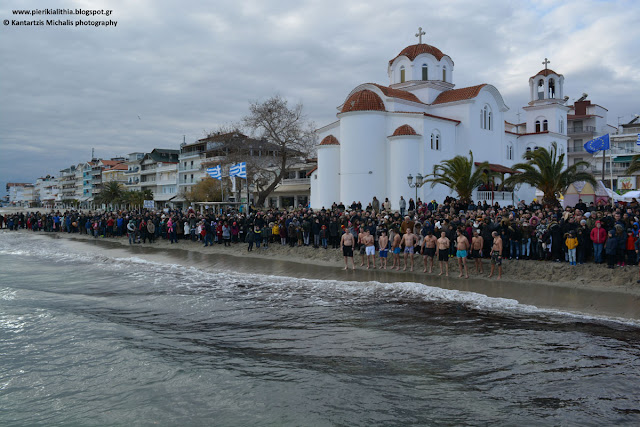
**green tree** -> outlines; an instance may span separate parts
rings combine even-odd
[[[424,182],[430,182],[432,188],[439,184],[449,187],[451,190],[456,192],[461,200],[467,203],[471,201],[473,192],[478,186],[488,183],[492,178],[498,174],[490,170],[488,162],[483,162],[477,165],[474,171],[474,162],[471,150],[468,157],[458,155],[453,158],[434,165],[432,174],[428,175]]]
[[[123,201],[130,207],[142,207],[144,200],[153,200],[153,193],[150,189],[146,189],[142,191],[132,190],[126,191],[123,197]]]
[[[100,193],[96,196],[95,201],[99,203],[103,203],[107,205],[111,205],[118,204],[122,203],[125,192],[123,186],[119,183],[115,181],[111,181],[104,184],[104,185]]]
[[[512,168],[520,171],[522,173],[515,174],[506,179],[505,183],[509,185],[514,185],[527,184],[544,192],[543,203],[548,206],[555,206],[559,205],[558,197],[565,192],[572,183],[579,181],[585,181],[593,185],[597,185],[596,181],[590,173],[578,170],[581,168],[590,166],[587,162],[581,161],[569,166],[565,170],[564,153],[558,156],[557,143],[553,142],[550,150],[542,148],[526,152],[523,158],[528,162],[515,164]]]
[[[629,166],[625,172],[625,174],[630,175],[636,172],[640,171],[640,155],[634,155],[632,158]]]

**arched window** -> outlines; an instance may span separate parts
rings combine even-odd
[[[437,131],[431,134],[431,149],[434,150],[440,150],[441,148],[441,144],[440,146],[441,139],[440,135]]]
[[[400,81],[401,83],[405,82],[405,67],[403,66],[401,66],[400,71]]]
[[[538,99],[544,99],[544,80],[542,79],[540,79],[538,83],[538,89],[537,87],[538,93]]]
[[[552,77],[549,81],[549,90],[548,88],[549,94],[548,98],[555,98],[555,83],[553,78]]]
[[[527,152],[531,152],[531,147],[527,147],[526,150]]]
[[[548,121],[545,119],[543,122],[543,126],[542,130],[544,131],[548,131]]]
[[[510,144],[508,144],[507,147],[507,152],[506,156],[508,160],[512,160],[513,158],[513,146]]]
[[[428,80],[428,66],[427,64],[423,64],[422,67],[422,80],[424,81]]]
[[[491,130],[492,128],[492,113],[490,107],[486,104],[481,111],[481,128],[484,129]]]
[[[535,125],[535,132],[540,132],[541,130],[541,124],[540,120],[536,120]]]
[[[443,66],[442,75],[442,80],[446,82],[446,75],[447,77],[446,70],[446,66]]]

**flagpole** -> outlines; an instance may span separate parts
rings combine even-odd
[[[611,191],[612,195],[611,196],[611,203],[612,209],[614,206],[614,199],[613,180],[613,169],[612,160],[612,156],[610,153],[610,179]]]

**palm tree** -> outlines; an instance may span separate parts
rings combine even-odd
[[[640,155],[634,155],[632,158],[629,166],[625,172],[626,175],[630,175],[636,172],[640,171]]]
[[[122,202],[124,195],[124,191],[123,186],[119,183],[115,181],[110,181],[105,184],[101,191],[96,198],[96,201],[107,204],[107,205],[118,204]]]
[[[506,179],[505,183],[509,185],[528,184],[544,193],[543,200],[543,204],[551,206],[555,206],[559,205],[558,196],[566,191],[570,184],[579,181],[585,181],[595,186],[597,185],[596,181],[590,173],[578,170],[581,168],[589,166],[588,162],[581,161],[565,168],[564,160],[565,154],[557,155],[557,143],[553,142],[550,150],[541,147],[535,150],[526,152],[523,158],[528,162],[515,164],[512,168],[521,171],[521,173],[515,174]]]
[[[474,169],[473,153],[470,150],[468,158],[460,155],[456,156],[452,159],[443,161],[439,164],[434,165],[432,174],[424,182],[431,182],[431,188],[434,188],[438,183],[448,187],[456,192],[461,200],[466,203],[471,202],[472,193],[478,186],[488,183],[492,177],[499,175],[495,172],[491,171],[488,162],[482,162]]]

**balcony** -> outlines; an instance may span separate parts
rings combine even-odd
[[[136,168],[133,168],[129,170],[125,171],[125,174],[129,174],[138,173],[140,168],[138,167],[134,167]]]
[[[201,165],[196,165],[190,166],[192,165],[189,165],[185,166],[180,166],[178,170],[181,172],[194,171],[199,171],[203,170],[203,166]]]
[[[496,191],[477,191],[476,198],[477,202],[485,202],[483,201],[492,202],[499,201],[509,202],[513,202],[514,198],[514,192]]]
[[[567,150],[568,153],[587,153],[583,145],[579,145],[581,146],[568,147]]]
[[[613,170],[613,174],[616,175],[624,175],[628,167],[629,166],[616,166],[614,163]],[[602,168],[601,164],[599,165],[593,165],[591,169],[591,173],[595,175],[602,175]],[[605,178],[609,177],[611,173],[611,168],[607,167],[605,167]]]
[[[293,179],[284,179],[281,181],[281,185],[290,185],[305,184],[309,184],[310,182],[310,178],[295,178]]]
[[[596,132],[596,128],[593,126],[583,126],[579,127],[571,127],[567,128],[567,134],[569,135],[586,134],[592,134]]]

